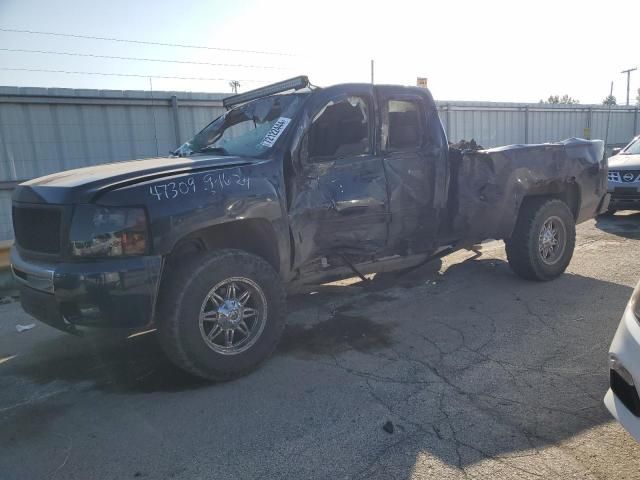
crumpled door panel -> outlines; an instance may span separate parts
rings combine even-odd
[[[307,164],[304,172],[297,176],[295,193],[289,214],[292,232],[296,246],[294,268],[320,256],[333,253],[337,254],[374,255],[385,248],[387,236],[388,213],[387,208],[387,196],[384,173],[380,158],[371,156],[354,159],[341,159],[325,162]]]

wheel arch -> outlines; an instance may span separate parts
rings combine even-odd
[[[573,218],[577,221],[580,210],[581,196],[580,186],[574,181],[555,181],[528,189],[523,196],[518,207],[516,216],[511,223],[505,238],[509,238],[513,232],[517,222],[517,219],[526,206],[533,202],[537,202],[548,199],[556,199],[565,203],[568,207],[572,214]]]
[[[172,249],[165,257],[166,265],[169,266],[176,261],[186,256],[190,256],[201,252],[219,249],[239,249],[258,256],[264,259],[273,267],[275,271],[280,273],[281,268],[277,234],[272,224],[268,220],[260,218],[252,218],[212,225],[190,232],[177,239]]]

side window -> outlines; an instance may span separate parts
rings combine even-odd
[[[383,124],[383,133],[382,138],[385,151],[394,151],[415,150],[419,148],[423,145],[423,131],[420,112],[419,100],[396,100],[390,99],[387,104],[386,115],[386,120]]]
[[[351,96],[343,99],[329,102],[314,116],[309,133],[309,158],[316,161],[328,158],[333,158],[371,153],[369,110],[366,99],[356,96]]]

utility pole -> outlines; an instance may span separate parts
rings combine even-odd
[[[240,86],[241,86],[239,81],[235,80],[233,80],[229,82],[229,84],[234,94],[237,94],[237,91]]]
[[[629,102],[630,84],[630,76],[631,72],[636,71],[638,67],[634,68],[633,68],[621,71],[621,73],[626,73],[627,75],[627,86],[626,101],[626,105],[629,106]]]
[[[371,84],[374,84],[374,61],[375,60],[371,59]]]
[[[611,115],[611,110],[612,106],[610,102],[608,108],[608,112],[606,126],[605,138],[604,147],[604,157],[607,157],[607,148],[609,132],[610,123]],[[613,89],[614,83],[612,80],[610,90],[610,98],[613,94]]]

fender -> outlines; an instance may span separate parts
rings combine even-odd
[[[198,231],[212,227],[250,219],[260,219],[268,222],[275,233],[281,273],[286,273],[290,246],[282,192],[282,178],[280,162],[266,161],[260,163],[186,173],[139,183],[110,191],[102,196],[99,203],[106,206],[140,205],[146,208],[149,219],[154,254],[168,255],[180,240]]]

